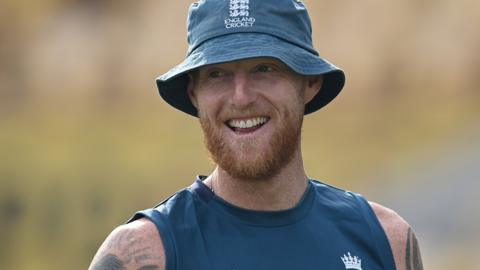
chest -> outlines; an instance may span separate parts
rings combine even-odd
[[[212,222],[208,222],[190,230],[178,238],[178,265],[183,269],[242,270],[269,269],[281,270],[292,269],[312,270],[327,269],[347,269],[368,270],[383,269],[375,248],[374,244],[367,231],[364,232],[353,224],[348,225],[342,222],[322,221],[309,220],[290,225],[277,227],[260,227],[242,224],[230,223],[216,220]]]

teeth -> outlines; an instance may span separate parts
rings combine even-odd
[[[251,128],[265,123],[266,121],[267,123],[267,117],[257,117],[255,118],[239,120],[233,120],[233,119],[228,121],[228,125],[231,127],[236,128]]]

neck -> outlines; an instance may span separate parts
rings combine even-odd
[[[303,161],[299,149],[294,157],[280,172],[271,178],[258,180],[240,179],[233,178],[225,171],[221,168],[217,166],[213,172],[208,176],[204,183],[213,189],[215,194],[228,202],[240,207],[253,210],[273,211],[289,209],[295,206],[301,199],[307,187],[307,177],[303,165]]]

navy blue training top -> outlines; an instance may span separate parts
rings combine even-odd
[[[368,202],[360,195],[342,190],[313,180],[309,181],[307,189],[301,200],[294,208],[280,211],[253,211],[234,206],[214,194],[199,177],[191,186],[180,191],[155,207],[136,213],[129,222],[145,217],[151,220],[159,231],[165,252],[167,270],[288,270],[296,269],[303,270],[337,270],[348,269],[367,270],[395,270],[394,258],[386,235]]]

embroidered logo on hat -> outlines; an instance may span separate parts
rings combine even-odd
[[[250,5],[249,0],[230,0],[229,11],[229,17],[225,19],[225,28],[229,29],[232,28],[248,27],[252,27],[256,19],[250,16]]]

